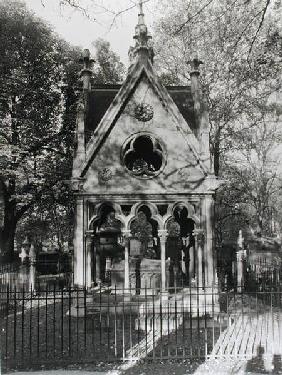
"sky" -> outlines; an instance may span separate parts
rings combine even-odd
[[[135,26],[137,22],[138,8],[136,4],[139,0],[79,0],[83,7],[87,8],[88,17],[80,11],[67,5],[60,5],[60,0],[24,0],[28,8],[41,18],[51,25],[54,31],[58,33],[64,39],[72,44],[93,50],[91,43],[98,38],[103,38],[111,43],[111,47],[120,57],[123,63],[127,65],[128,61],[127,55],[129,46],[134,44],[133,38]],[[145,19],[149,30],[152,30],[152,26],[155,19],[154,7],[158,0],[144,0],[144,7]],[[116,17],[114,15],[120,11],[125,11]],[[93,3],[99,4],[95,7]]]

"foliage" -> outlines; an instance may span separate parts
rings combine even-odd
[[[121,62],[119,57],[110,49],[110,43],[100,38],[93,42],[93,46],[95,50],[96,63],[94,69],[94,81],[96,84],[119,83],[122,79],[125,71],[124,66]]]
[[[189,82],[189,62],[197,52],[204,63],[201,76],[203,86],[208,97],[210,112],[211,140],[211,151],[213,155],[215,174],[230,182],[217,196],[221,204],[218,208],[220,226],[222,217],[228,217],[230,230],[235,221],[244,225],[245,220],[253,222],[254,217],[257,225],[269,222],[274,200],[279,184],[279,173],[277,153],[275,151],[280,140],[281,107],[278,95],[281,91],[282,35],[278,22],[280,5],[277,1],[273,6],[264,0],[252,1],[228,0],[224,2],[210,1],[191,2],[186,0],[177,0],[177,5],[166,1],[162,5],[163,16],[156,29],[157,42],[156,47],[158,54],[157,62],[161,70],[171,76],[177,76],[184,83]],[[263,225],[266,233],[270,230]]]
[[[27,234],[33,242],[44,237],[56,237],[60,248],[63,241],[70,241],[72,237],[73,198],[68,183],[71,176],[76,118],[76,108],[79,71],[81,67],[79,60],[82,50],[70,46],[53,33],[49,26],[29,12],[21,1],[0,1],[0,69],[1,73],[0,84],[0,119],[1,123],[0,136],[0,183],[3,200],[4,214],[0,229],[0,255],[11,258],[13,254],[14,236],[17,229],[17,239],[19,243]],[[97,62],[94,77],[94,83],[116,82],[120,80],[123,69],[118,57],[112,52],[108,43],[100,39],[94,43],[97,53]]]
[[[29,209],[37,205],[41,205],[46,197],[54,195],[59,187],[58,181],[62,181],[69,176],[69,156],[72,142],[70,142],[71,124],[65,118],[68,114],[68,110],[62,111],[65,107],[65,98],[62,94],[61,87],[65,71],[69,69],[68,75],[72,75],[69,60],[73,61],[73,55],[77,53],[64,42],[57,37],[48,26],[27,11],[23,3],[14,1],[0,2],[1,45],[0,60],[1,79],[0,84],[1,110],[0,115],[1,127],[0,140],[1,144],[0,159],[1,170],[0,175],[0,181],[4,198],[4,222],[0,232],[1,255],[12,255],[15,230],[18,222]]]

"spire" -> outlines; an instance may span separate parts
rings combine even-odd
[[[150,58],[151,61],[153,61],[153,55],[154,55],[152,47],[150,45],[149,41],[152,37],[148,32],[147,26],[146,26],[144,17],[143,6],[144,0],[139,0],[138,6],[139,10],[138,17],[138,22],[135,28],[135,34],[133,38],[135,39],[135,47],[130,47],[129,52],[130,63],[134,62],[136,58]]]
[[[141,37],[145,36],[147,37],[148,32],[147,27],[145,23],[144,17],[143,6],[143,1],[141,0],[139,0],[139,8],[138,19],[138,23],[135,29],[135,39],[139,39]]]

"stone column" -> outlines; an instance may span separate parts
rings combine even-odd
[[[92,263],[93,259],[92,254],[92,250],[93,232],[91,231],[87,231],[85,235],[85,239],[86,245],[85,244],[86,250],[86,255],[85,268],[86,266],[85,275],[85,286],[88,288],[90,288],[92,283],[93,278],[92,269]]]
[[[95,266],[94,270],[95,278],[95,282],[98,286],[101,282],[101,276],[100,257],[100,240],[99,236],[95,235],[94,236],[94,246],[93,257],[95,261]]]
[[[74,238],[74,284],[77,286],[84,286],[84,277],[85,273],[84,266],[84,225],[83,220],[84,222],[83,213],[84,213],[83,200],[82,198],[77,198],[76,205],[75,219]]]
[[[240,229],[237,243],[237,250],[236,254],[237,260],[237,291],[240,292],[242,291],[244,284],[244,265],[245,251],[243,248],[243,239],[242,232]]]
[[[130,295],[129,290],[130,286],[129,269],[129,238],[131,234],[131,231],[129,230],[123,230],[122,233],[123,237],[123,241],[125,250],[124,259],[124,292],[126,295]]]
[[[206,236],[204,243],[203,253],[204,261],[205,280],[205,284],[209,287],[216,283],[215,261],[214,256],[214,240],[213,236],[214,204],[214,198],[210,195],[205,197],[202,203],[202,215],[201,219],[205,224],[203,228],[205,232]]]
[[[189,249],[189,270],[185,271],[188,272],[189,285],[190,285],[191,281],[195,276],[194,264],[195,262],[194,256],[195,250],[195,246],[191,246]]]
[[[205,270],[203,270],[204,249],[204,245],[205,241],[204,231],[200,229],[195,229],[197,230],[194,230],[195,241],[196,259],[196,273],[197,287],[201,287],[205,286],[205,280],[204,276],[205,274]]]
[[[168,234],[167,230],[158,230],[158,235],[160,239],[161,251],[161,292],[164,297],[168,296],[168,294],[166,286],[166,241]]]
[[[34,246],[35,245],[31,244],[29,255],[30,266],[29,273],[29,290],[32,291],[30,292],[35,291],[36,275],[36,255],[35,251]]]

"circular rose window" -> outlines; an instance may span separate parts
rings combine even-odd
[[[164,149],[159,140],[156,139],[153,135],[149,134],[137,134],[132,137],[126,141],[122,151],[122,159],[123,163],[126,167],[130,173],[137,177],[142,178],[151,178],[157,175],[162,169],[165,163],[165,156]]]

